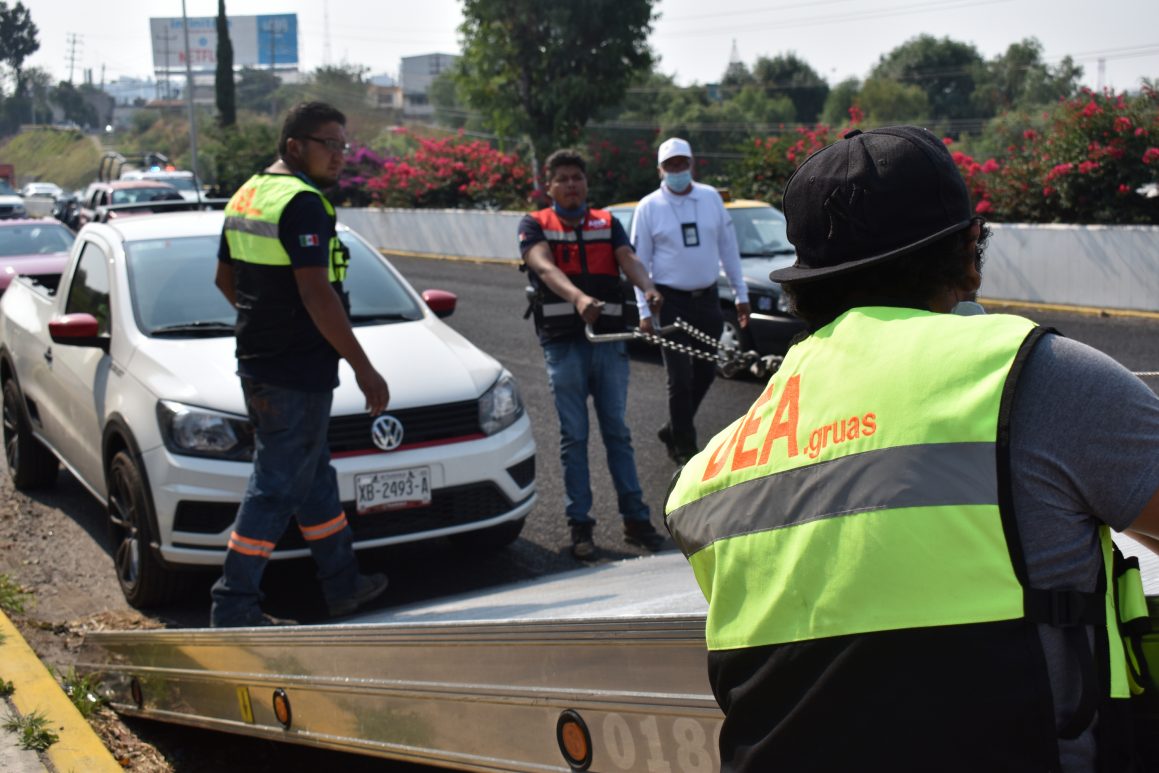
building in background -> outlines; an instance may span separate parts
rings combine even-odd
[[[457,55],[441,53],[428,54],[402,58],[399,77],[402,93],[404,115],[408,117],[420,117],[432,115],[434,111],[429,99],[429,91],[431,84],[437,76],[452,69],[458,59]]]

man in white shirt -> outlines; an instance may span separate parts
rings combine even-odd
[[[685,139],[671,138],[662,143],[657,154],[661,186],[640,202],[633,217],[631,239],[637,255],[666,301],[660,309],[660,326],[672,324],[678,317],[716,340],[722,332],[723,318],[717,292],[717,274],[723,268],[733,292],[739,326],[747,327],[750,310],[735,233],[730,217],[718,192],[713,187],[692,181],[692,149]],[[699,450],[693,419],[715,376],[715,363],[664,347],[662,354],[667,373],[669,421],[657,433],[674,462],[682,465]],[[641,330],[653,332],[651,312],[641,293],[637,291]],[[681,332],[669,338],[708,352],[704,344]]]

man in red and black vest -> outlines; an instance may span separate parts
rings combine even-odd
[[[621,271],[642,291],[649,307],[658,308],[662,299],[632,249],[622,225],[608,212],[587,207],[586,161],[574,150],[565,149],[554,152],[546,161],[547,193],[554,205],[525,216],[519,226],[520,249],[538,296],[534,306],[536,330],[544,351],[549,383],[560,419],[562,463],[565,487],[565,514],[570,525],[573,556],[584,561],[594,558],[592,498],[587,457],[589,394],[593,400],[624,527],[624,540],[649,550],[657,550],[665,541],[652,525],[637,474],[630,434],[625,419],[629,366],[625,342],[591,343],[584,334],[588,323],[598,332],[623,332]]]

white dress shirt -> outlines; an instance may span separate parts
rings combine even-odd
[[[683,195],[673,194],[663,182],[658,189],[644,197],[635,210],[630,236],[634,250],[656,284],[689,291],[703,289],[716,284],[719,271],[723,268],[737,303],[748,303],[748,291],[744,282],[740,256],[732,221],[718,192],[710,186],[693,181],[693,191]],[[683,225],[695,222],[699,244],[686,247]],[[642,293],[637,287],[636,294],[641,320],[652,315]]]

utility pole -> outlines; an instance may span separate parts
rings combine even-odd
[[[68,82],[73,85],[74,69],[77,59],[77,48],[81,45],[79,36],[74,33],[68,33],[67,40],[68,54],[66,58],[69,69],[69,75]]]
[[[197,133],[194,105],[194,86],[191,63],[188,24],[185,0],[182,0],[182,16],[184,35],[187,99],[190,129],[191,166],[195,176],[200,179],[198,171]]]
[[[324,28],[323,66],[330,66],[331,49],[328,6],[328,0],[323,0]]]

